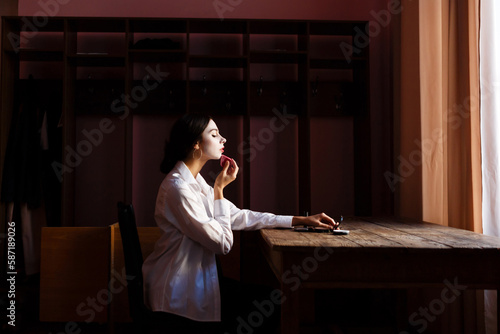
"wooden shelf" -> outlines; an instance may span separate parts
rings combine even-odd
[[[38,49],[20,49],[19,52],[9,51],[12,55],[16,54],[19,58],[20,61],[64,61],[64,51],[55,51]]]
[[[230,20],[208,19],[190,19],[189,22],[189,33],[224,34],[245,34],[247,31],[247,20]]]
[[[3,22],[10,27],[10,32],[16,33],[24,31],[28,32],[33,33],[33,31],[40,32],[63,32],[65,29],[65,25],[66,19],[54,17],[50,18],[44,17],[31,17],[25,16],[21,17],[13,16],[5,16]]]
[[[250,62],[255,63],[275,63],[279,64],[290,63],[304,63],[307,58],[307,52],[301,51],[274,50],[267,50],[259,51],[255,50],[250,52]]]
[[[97,53],[93,54],[89,53],[82,53],[68,56],[68,61],[72,64],[83,67],[125,67],[125,56],[120,56],[110,55],[103,53]]]
[[[259,34],[282,35],[307,35],[307,30],[308,22],[304,21],[288,21],[266,20],[250,20],[249,23],[249,34]]]
[[[123,191],[122,198],[107,198],[95,204],[93,213],[79,207],[77,194],[86,184],[79,179],[80,175],[92,175],[91,169],[106,153],[97,153],[70,172],[63,174],[61,202],[63,225],[70,226],[92,218],[114,206],[117,200],[131,202],[137,187],[148,181],[136,175],[134,157],[141,148],[138,143],[149,135],[148,131],[141,132],[142,122],[165,125],[179,115],[189,112],[205,112],[218,117],[229,133],[235,146],[233,155],[241,155],[241,180],[234,191],[237,206],[249,207],[252,193],[250,174],[260,176],[268,171],[281,171],[290,164],[286,172],[269,178],[270,182],[291,185],[291,192],[275,185],[263,196],[272,200],[285,197],[297,214],[311,212],[312,184],[321,184],[310,160],[314,150],[311,138],[317,139],[314,127],[316,118],[325,119],[326,129],[337,129],[337,121],[349,127],[346,131],[351,161],[343,171],[353,183],[354,197],[351,201],[356,215],[371,215],[371,189],[369,81],[369,45],[349,59],[342,57],[341,43],[352,43],[357,31],[366,29],[368,22],[354,21],[276,20],[179,18],[114,18],[50,17],[42,27],[37,17],[2,17],[2,87],[1,113],[12,113],[20,87],[16,84],[24,67],[29,63],[30,72],[49,63],[57,67],[58,91],[61,95],[62,144],[61,155],[67,154],[68,147],[77,151],[84,138],[81,132],[99,128],[101,120],[116,119],[114,131],[107,136],[118,142],[110,146],[124,163],[123,170],[110,172],[102,186],[93,185],[92,189],[101,189],[104,194],[111,188]],[[268,152],[279,152],[278,141],[291,156],[276,162],[269,168],[264,168],[263,161],[280,159]],[[161,145],[167,132],[157,130],[155,145]],[[37,28],[40,34],[30,38],[20,38],[30,32],[30,24]],[[259,155],[255,161],[245,154],[253,150]],[[8,37],[17,36],[20,45],[10,43]],[[156,44],[138,43],[148,39],[161,42]],[[105,151],[104,145],[93,148],[97,152]],[[338,152],[342,143],[331,143]],[[292,126],[284,128],[279,121]],[[36,78],[41,81],[52,78]],[[116,113],[113,106],[122,111]]]
[[[189,67],[224,68],[242,68],[247,66],[247,57],[218,56],[205,56],[193,55],[189,57]]]
[[[310,59],[310,68],[313,69],[352,69],[353,65],[352,66],[352,62],[348,62],[347,59]]]
[[[187,58],[187,54],[185,50],[170,50],[136,49],[132,49],[127,52],[129,52],[130,60],[134,62],[170,62],[174,63],[181,62],[186,62]]]
[[[151,18],[139,18],[135,19],[129,19],[129,28],[131,33],[185,33],[187,30],[187,20],[183,19],[168,19],[170,20]]]
[[[353,32],[356,27],[360,29],[365,30],[366,22],[362,21],[337,21],[333,25],[331,21],[315,21],[310,23],[309,28],[309,35],[324,35],[347,36],[353,36]]]
[[[69,28],[69,31],[78,32],[86,32],[107,33],[111,32],[120,33],[124,33],[126,29],[127,20],[120,18],[103,18],[93,17],[91,18],[68,18],[67,20]]]

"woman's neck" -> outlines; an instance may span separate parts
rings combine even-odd
[[[196,179],[197,176],[200,172],[204,165],[207,162],[199,159],[187,158],[189,159],[184,160],[184,162],[188,168],[191,172],[194,178]]]

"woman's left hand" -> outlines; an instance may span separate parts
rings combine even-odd
[[[301,225],[326,228],[332,229],[336,229],[340,224],[324,213],[319,213],[321,214],[317,214],[310,216],[294,216],[292,220],[292,226]]]

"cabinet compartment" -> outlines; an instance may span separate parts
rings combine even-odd
[[[15,18],[11,19],[7,18],[2,21],[3,27],[2,45],[3,51],[11,51],[17,54],[24,49],[49,51],[63,51],[64,39],[64,19],[57,19],[21,17],[23,18]]]
[[[306,101],[303,89],[303,82],[304,74],[303,67],[294,62],[290,63],[278,63],[258,62],[250,64],[250,90],[248,94],[249,98],[249,114],[255,116],[267,116],[277,112],[291,113],[297,115],[301,114],[305,116],[306,105]]]
[[[355,174],[354,172],[353,121],[352,117],[312,117],[310,121],[310,149],[311,155],[310,162],[311,174],[310,178],[311,186],[311,212],[318,212],[323,211],[333,217],[337,217],[341,215],[347,216],[355,214],[354,203],[354,182]],[[325,148],[324,142],[329,143]]]
[[[280,113],[299,115],[305,103],[301,97],[302,92],[301,85],[297,82],[283,81],[281,82],[252,82],[250,85],[250,91],[249,95],[250,99],[250,108],[249,113],[253,116],[268,116]]]
[[[335,59],[340,60],[345,59],[346,53],[345,55],[346,50],[352,48],[352,36],[349,35],[345,36],[316,35],[315,35],[310,35],[310,48],[309,52],[311,59]]]
[[[110,33],[88,32],[76,32],[77,39],[76,50],[70,50],[77,55],[111,55],[124,56],[126,49],[126,41],[124,33]]]
[[[84,115],[93,114],[104,115],[123,114],[126,103],[122,102],[122,96],[125,91],[124,81],[122,80],[103,79],[99,80],[89,77],[89,78],[76,81],[75,86],[76,91],[74,105],[74,110],[77,115]]]
[[[134,78],[133,81],[129,82],[128,93],[134,101],[134,113],[139,114],[149,113],[170,114],[180,114],[186,112],[186,64],[183,62],[135,62],[131,64],[130,75]]]
[[[345,116],[357,114],[360,110],[356,101],[357,96],[354,86],[351,82],[341,82],[321,81],[317,80],[310,83],[310,112],[312,116]]]
[[[134,115],[132,123],[132,138],[133,136],[131,157],[132,165],[132,198],[138,226],[155,226],[154,215],[154,210],[156,201],[157,191],[165,175],[160,172],[160,165],[163,158],[165,140],[167,139],[171,128],[178,116],[166,115],[155,114],[153,115]]]
[[[20,71],[19,76],[21,79],[25,79],[34,73],[36,73],[35,79],[61,79],[64,74],[64,69],[61,65],[62,62],[56,61],[23,61]]]
[[[250,51],[255,52],[279,52],[283,53],[288,52],[294,52],[299,51],[298,43],[298,39],[296,35],[281,35],[259,34],[252,34],[250,37]],[[304,51],[302,48],[300,51]]]
[[[152,89],[148,90],[145,86],[143,80],[137,80],[132,83],[131,96],[135,101],[133,104],[133,110],[134,114],[152,114],[175,115],[179,115],[185,112],[186,108],[186,86],[184,81],[174,80],[165,80],[160,83],[152,81],[146,85]]]
[[[192,55],[202,55],[209,56],[207,55],[220,56],[222,55],[227,56],[241,56],[244,54],[243,41],[243,36],[240,34],[219,34],[197,33],[189,33],[189,53]]]
[[[298,125],[299,119],[295,116],[284,118],[277,114],[271,117],[267,116],[250,117],[250,133],[241,145],[240,153],[245,161],[250,165],[250,209],[260,211],[271,212],[279,214],[299,214],[298,199],[299,193],[298,180],[299,176],[298,165]]]
[[[123,198],[125,173],[124,169],[125,163],[125,151],[123,143],[126,129],[125,122],[117,116],[87,115],[81,115],[76,118],[76,128],[75,143],[66,148],[66,156],[71,155],[74,167],[72,173],[75,180],[74,191],[75,199],[74,226],[106,226],[116,219],[116,214],[115,210],[117,199]]]

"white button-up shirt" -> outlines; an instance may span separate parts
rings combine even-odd
[[[214,200],[213,188],[209,186],[199,173],[195,179],[183,161],[179,161],[175,167],[166,177],[161,184],[156,201],[155,218],[157,224],[163,232],[153,251],[145,260],[143,267],[145,302],[152,310],[172,313],[198,321],[221,321],[221,304],[215,254],[226,254],[231,250],[233,243],[233,230],[246,230],[281,227],[291,228],[292,216],[283,216],[240,209],[226,199]]]

